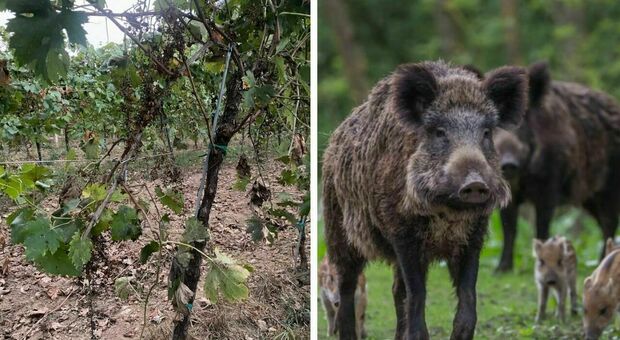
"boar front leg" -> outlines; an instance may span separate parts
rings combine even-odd
[[[544,284],[538,283],[538,308],[536,318],[536,323],[538,323],[544,320],[545,316],[546,306],[548,298],[549,287],[548,286]]]
[[[536,213],[536,238],[544,241],[548,239],[550,234],[550,225],[553,215],[555,208],[555,200],[551,197],[540,196],[534,204]]]
[[[473,339],[477,318],[476,303],[477,305],[476,288],[479,264],[479,257],[482,244],[482,238],[484,234],[472,236],[481,240],[472,240],[468,246],[458,256],[453,258],[448,261],[449,270],[455,287],[458,299],[457,311],[453,323],[453,329],[451,339]]]
[[[513,266],[513,251],[517,230],[518,208],[518,204],[513,202],[500,211],[504,239],[502,252],[499,264],[496,269],[497,272],[504,272],[512,270]]]
[[[399,237],[394,245],[397,258],[397,263],[401,271],[402,277],[405,286],[407,299],[405,300],[406,334],[405,340],[425,340],[430,339],[425,320],[426,279],[429,264],[419,241],[409,239],[406,237]]]
[[[360,335],[356,334],[357,323],[355,313],[355,291],[357,287],[358,278],[363,269],[364,263],[363,259],[349,257],[348,264],[344,265],[345,262],[340,262],[337,268],[339,275],[340,306],[337,311],[336,318],[336,330],[339,334],[339,340],[357,340]]]
[[[561,321],[564,322],[565,320],[565,305],[567,292],[566,285],[565,285],[561,283],[559,285],[554,291],[557,303],[557,307],[555,316]]]
[[[393,285],[392,289],[394,302],[395,306],[397,319],[397,323],[395,339],[399,340],[403,339],[406,330],[405,309],[405,304],[407,295],[406,290],[405,284],[402,277],[401,271],[398,265],[394,267],[394,278]]]
[[[328,336],[334,336],[336,333],[336,319],[335,321],[337,311],[334,308],[332,303],[327,295],[324,291],[325,290],[321,289],[321,296],[325,311],[327,315],[328,327]]]

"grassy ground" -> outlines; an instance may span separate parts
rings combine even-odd
[[[533,229],[525,217],[519,221],[519,233],[515,252],[516,256],[515,269],[512,273],[497,275],[492,272],[498,260],[502,242],[501,225],[498,217],[496,213],[491,217],[490,230],[481,258],[481,265],[478,281],[478,321],[475,339],[582,339],[581,316],[573,317],[565,324],[559,323],[549,311],[554,312],[555,302],[550,298],[548,309],[548,319],[540,325],[534,325],[536,308],[537,290],[533,280],[533,263],[531,241]],[[366,328],[370,339],[393,339],[395,328],[395,314],[391,296],[392,272],[390,267],[381,263],[374,263],[365,268],[368,284],[368,301]],[[565,235],[573,241],[578,255],[578,288],[580,302],[584,278],[592,272],[596,265],[599,252],[602,246],[600,233],[593,220],[574,209],[557,215],[551,230],[557,234]],[[432,339],[448,339],[452,328],[452,322],[456,300],[447,270],[443,263],[436,263],[429,273],[426,314],[427,325]],[[327,339],[327,326],[324,311],[319,309],[319,339]],[[609,327],[602,338],[606,339],[620,339],[620,321],[613,327]],[[319,244],[319,258],[325,255],[325,245],[321,236]],[[323,222],[319,221],[319,235],[323,234]]]

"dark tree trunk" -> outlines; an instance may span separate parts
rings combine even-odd
[[[42,161],[42,158],[41,145],[39,141],[36,141],[35,143],[37,152],[38,160],[41,161]]]
[[[523,61],[520,51],[519,26],[518,13],[518,0],[501,0],[501,13],[504,25],[504,35],[506,50],[506,58],[508,64],[521,65]]]
[[[345,75],[351,91],[351,97],[355,103],[361,103],[367,95],[368,87],[366,76],[367,66],[365,57],[361,49],[355,40],[353,26],[350,20],[348,10],[346,4],[341,0],[330,0],[324,2],[326,9],[323,13],[328,21],[336,38],[338,51],[343,60]]]
[[[435,2],[434,15],[434,19],[437,31],[440,37],[440,50],[443,58],[451,60],[456,52],[457,48],[457,42],[458,38],[457,29],[455,24],[450,16],[447,8],[448,0],[439,0]]]
[[[551,13],[554,23],[559,27],[572,27],[574,30],[573,34],[568,35],[557,42],[562,56],[558,61],[562,64],[562,68],[574,77],[579,79],[583,73],[580,61],[580,56],[578,52],[579,45],[583,41],[584,21],[584,8],[582,3],[578,2],[569,2],[556,0],[550,3],[553,9]]]
[[[235,130],[235,122],[241,101],[241,75],[239,71],[235,71],[231,76],[227,83],[226,90],[226,100],[224,110],[219,119],[219,124],[216,131],[213,142],[220,147],[212,147],[209,154],[209,165],[207,173],[205,189],[198,212],[198,219],[207,231],[209,228],[209,219],[212,206],[216,195],[219,175],[225,156],[225,150],[234,134]],[[202,257],[200,253],[192,248],[192,258],[187,268],[183,268],[174,258],[172,263],[169,277],[170,283],[179,279],[194,292],[194,296],[190,299],[189,303],[193,303],[198,282],[200,278],[200,266],[202,261]],[[190,319],[190,315],[186,315],[182,320],[176,322],[172,339],[186,339]],[[206,242],[194,242],[190,245],[201,251],[205,249]]]
[[[66,127],[63,129],[64,133],[64,137],[65,149],[67,153],[69,152],[70,148],[70,142],[69,138],[68,127]]]

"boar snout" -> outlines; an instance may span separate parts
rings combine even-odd
[[[585,332],[585,339],[588,340],[594,340],[599,339],[599,338],[602,333],[602,329],[586,329]]]
[[[502,173],[505,178],[509,179],[514,178],[517,174],[519,167],[519,163],[517,159],[514,155],[510,154],[505,154],[501,156],[500,164]]]
[[[479,174],[475,172],[471,172],[466,178],[464,182],[461,186],[458,193],[459,197],[463,202],[468,203],[472,203],[477,204],[486,202],[490,196],[490,191],[488,186]]]

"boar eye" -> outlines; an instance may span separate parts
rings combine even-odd
[[[599,313],[601,316],[606,314],[607,312],[607,308],[605,307],[601,309],[600,309]]]
[[[539,259],[539,264],[540,266],[544,266],[545,262],[543,261],[545,260]]]
[[[562,259],[561,259],[559,260],[558,261],[558,266],[560,266],[561,268],[562,264]]]
[[[446,133],[445,129],[441,128],[436,128],[435,130],[434,128],[434,133],[435,137],[439,138],[443,138],[446,137]]]
[[[491,130],[487,128],[488,129],[484,129],[483,134],[483,135],[485,139],[489,139],[491,136]]]

